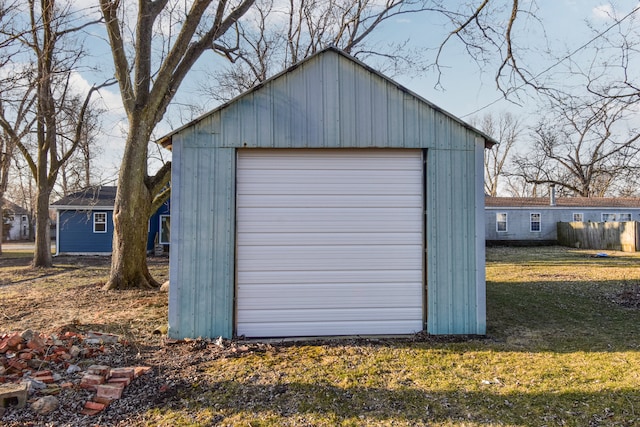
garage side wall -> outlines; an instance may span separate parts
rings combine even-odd
[[[485,305],[483,199],[482,188],[477,186],[477,174],[482,172],[482,162],[477,162],[478,150],[482,155],[482,148],[474,151],[435,149],[427,150],[426,214],[427,304],[427,331],[432,334],[484,334],[486,330],[486,312]],[[440,129],[438,137],[447,138],[454,129]]]
[[[219,337],[231,338],[233,329],[234,263],[235,233],[235,149],[212,149],[205,141],[210,139],[194,132],[185,132],[179,143],[174,144],[172,170],[172,227],[170,255],[169,336],[176,338]]]

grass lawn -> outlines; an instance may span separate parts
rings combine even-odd
[[[640,276],[640,254],[613,252],[606,258],[591,257],[596,252],[555,247],[536,248],[487,248],[487,337],[462,338],[368,339],[283,343],[254,347],[249,351],[204,358],[215,350],[214,343],[195,348],[178,345],[146,350],[159,352],[157,366],[165,381],[173,389],[171,399],[130,417],[129,425],[324,426],[640,426]],[[4,315],[4,328],[10,330],[36,323],[33,312],[40,294],[46,295],[48,310],[67,304],[70,318],[90,318],[80,302],[97,292],[101,302],[100,315],[93,318],[104,330],[127,334],[132,341],[166,319],[166,294],[144,292],[104,293],[88,285],[105,277],[108,266],[87,266],[61,265],[44,278],[42,286],[26,280],[13,286],[7,277],[29,273],[16,267],[3,267],[0,259],[0,283],[5,273],[4,285],[0,288],[0,315]],[[27,295],[31,300],[20,313],[20,305]],[[175,361],[168,359],[175,350]]]
[[[615,301],[622,292],[633,290],[640,281],[640,255],[616,252],[607,258],[590,257],[596,251],[577,251],[556,247],[541,248],[488,248],[487,255],[488,334],[486,338],[432,341],[390,340],[297,344],[275,347],[272,351],[213,361],[202,367],[199,379],[192,384],[192,391],[182,393],[188,408],[161,408],[147,414],[149,423],[168,424],[209,424],[248,426],[299,426],[303,425],[342,426],[388,425],[401,426],[640,426],[640,311],[636,308],[625,308]]]

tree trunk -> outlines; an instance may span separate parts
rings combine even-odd
[[[52,266],[51,242],[50,235],[49,201],[50,189],[46,187],[46,179],[44,184],[39,184],[35,215],[36,217],[35,250],[32,265],[34,267],[48,268]]]
[[[104,287],[105,290],[140,288],[156,288],[161,285],[150,275],[147,265],[147,250],[148,227],[152,197],[145,183],[146,173],[147,151],[146,147],[149,137],[146,131],[140,131],[144,126],[131,123],[129,135],[119,174],[118,185],[113,215],[114,224],[112,262],[109,280]]]
[[[2,255],[2,243],[5,235],[4,232],[5,228],[4,227],[3,204],[3,194],[4,193],[0,192],[0,255]]]

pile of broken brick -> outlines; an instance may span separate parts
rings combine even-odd
[[[68,331],[58,335],[44,335],[28,330],[0,335],[0,417],[7,406],[25,407],[28,400],[36,413],[45,414],[54,410],[56,405],[54,396],[63,389],[84,389],[95,393],[94,397],[86,402],[80,413],[86,415],[95,415],[107,407],[113,400],[121,398],[123,391],[135,378],[149,371],[151,367],[117,367],[95,364],[92,358],[105,352],[109,345],[116,345],[119,339],[117,335],[94,332],[83,334]]]

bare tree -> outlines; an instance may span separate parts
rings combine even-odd
[[[329,46],[335,46],[356,57],[374,62],[380,59],[378,68],[390,75],[411,69],[424,70],[426,57],[424,48],[418,51],[407,48],[408,41],[379,43],[371,41],[371,35],[386,22],[403,15],[429,11],[438,13],[442,8],[439,1],[423,0],[386,0],[382,2],[375,0],[289,0],[283,3],[272,0],[257,0],[252,12],[244,21],[237,24],[237,33],[228,35],[222,42],[225,48],[223,52],[231,62],[229,66],[211,73],[213,78],[203,85],[203,90],[217,101],[225,101],[265,80],[285,68]]]
[[[510,113],[505,111],[496,115],[488,113],[477,119],[472,119],[471,124],[477,127],[485,133],[495,138],[499,143],[489,150],[485,150],[484,157],[484,164],[485,168],[484,179],[485,194],[492,196],[497,196],[500,182],[500,178],[508,178],[508,161],[515,145],[518,141],[523,130],[523,121]]]
[[[93,182],[93,160],[102,152],[102,148],[98,143],[98,135],[101,130],[99,114],[103,111],[96,107],[94,103],[90,103],[87,108],[81,126],[77,147],[70,158],[60,167],[59,176],[59,196],[65,196],[89,187],[93,184],[98,184]],[[66,105],[62,106],[59,124],[59,143],[60,153],[66,152],[75,142],[75,130],[78,125],[77,121],[83,102],[82,96],[74,96]]]
[[[69,6],[58,8],[54,0],[41,0],[37,5],[35,0],[28,0],[26,10],[29,17],[26,30],[13,29],[7,36],[27,49],[33,61],[30,70],[30,88],[34,90],[36,98],[34,113],[35,126],[32,130],[35,135],[35,146],[29,146],[30,139],[20,138],[11,122],[17,117],[5,116],[0,117],[0,127],[16,141],[16,145],[24,158],[36,182],[37,192],[35,207],[36,226],[35,231],[35,251],[32,263],[33,267],[48,267],[52,265],[50,246],[50,231],[48,210],[51,192],[56,182],[60,168],[71,156],[79,144],[84,119],[92,95],[99,87],[94,87],[89,90],[78,113],[75,129],[70,137],[73,141],[65,152],[60,153],[58,113],[72,94],[69,83],[72,71],[83,54],[82,46],[75,40],[70,40],[72,36],[88,26],[98,22],[85,21],[77,22],[70,12]],[[65,45],[68,40],[71,44]]]
[[[148,144],[154,128],[162,119],[169,105],[188,72],[203,53],[209,50],[226,51],[230,48],[218,44],[221,39],[253,5],[254,0],[230,1],[195,0],[189,4],[164,0],[139,0],[136,10],[125,8],[125,2],[118,0],[99,0],[110,43],[116,75],[128,121],[128,132],[118,180],[118,186],[113,216],[114,224],[113,252],[110,276],[105,289],[122,289],[135,287],[152,288],[159,285],[148,272],[146,257],[147,224],[149,216],[165,201],[167,194],[166,186],[170,175],[170,163],[166,163],[155,175],[150,176],[148,168]],[[170,22],[159,46],[154,44],[154,31],[158,30],[159,18],[171,10],[179,12],[180,18]],[[125,34],[127,22],[135,22],[135,29],[131,35]],[[126,21],[129,13],[135,13],[135,20]],[[126,43],[129,39],[132,43],[131,50]]]
[[[11,132],[0,127],[0,218],[3,218],[2,207],[9,182],[10,171],[18,141],[27,136],[33,125],[33,119],[31,113],[35,98],[33,88],[28,85],[24,87],[24,76],[12,66],[12,60],[20,51],[19,47],[14,46],[15,35],[10,31],[12,21],[16,19],[18,8],[18,2],[0,2],[0,71],[3,76],[0,80],[0,117],[12,117]],[[2,253],[1,240],[0,238],[0,254]]]
[[[517,174],[528,183],[536,184],[555,185],[560,194],[574,195],[586,197],[611,195],[614,182],[631,171],[637,171],[640,146],[640,136],[636,129],[628,128],[626,120],[631,112],[628,103],[610,99],[597,98],[589,101],[580,101],[573,97],[562,100],[552,99],[549,109],[549,114],[541,120],[533,130],[533,144],[528,152],[516,158]]]

